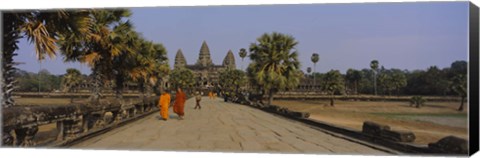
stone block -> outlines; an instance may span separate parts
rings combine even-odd
[[[381,137],[391,140],[399,142],[412,142],[414,141],[416,137],[415,137],[414,133],[407,131],[400,131],[386,130],[382,130],[381,135]]]
[[[430,143],[428,146],[428,148],[436,152],[446,153],[455,154],[468,154],[468,141],[464,139],[458,137],[452,136],[448,136],[441,139],[435,143]]]
[[[365,121],[363,124],[362,129],[362,133],[363,133],[376,136],[380,136],[382,130],[390,130],[390,127],[387,125],[383,125],[373,122],[369,121]]]

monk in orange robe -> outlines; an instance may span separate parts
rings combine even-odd
[[[169,116],[168,113],[168,109],[170,104],[171,98],[169,93],[167,92],[169,91],[163,91],[162,95],[160,97],[158,105],[160,110],[160,114],[163,119],[164,120],[166,121],[167,120]]]
[[[174,101],[173,111],[178,115],[179,119],[183,119],[184,115],[184,107],[186,99],[186,95],[182,90],[181,88],[178,88],[176,94],[175,103]]]
[[[209,94],[208,94],[210,99],[213,99],[213,94],[210,90]]]

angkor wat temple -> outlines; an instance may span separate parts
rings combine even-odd
[[[188,65],[181,49],[178,50],[175,58],[174,69],[182,68],[186,68],[192,70],[197,79],[196,78],[197,83],[196,84],[197,88],[203,89],[213,87],[219,83],[219,73],[224,70],[228,68],[235,69],[236,67],[235,62],[235,58],[232,51],[230,49],[224,58],[222,65],[216,65],[212,62],[209,48],[206,42],[204,40],[200,49],[199,56],[196,63],[191,65]]]

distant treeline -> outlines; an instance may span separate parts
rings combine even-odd
[[[466,61],[454,61],[450,67],[441,69],[436,66],[432,66],[424,70],[412,70],[414,71],[395,69],[397,68],[385,69],[383,66],[377,70],[377,95],[428,95],[432,96],[458,95],[452,87],[455,81],[455,77],[460,75],[467,76],[467,67],[468,65]],[[342,74],[344,85],[343,90],[336,91],[336,94],[374,94],[374,70],[366,68],[361,70],[351,69],[347,70],[346,74]],[[325,79],[327,73],[314,73],[311,75],[305,75],[312,80],[312,75],[316,75],[317,84],[321,86]]]
[[[16,74],[17,87],[16,91],[25,92],[50,92],[55,90],[59,90],[61,87],[61,82],[63,75],[57,75],[51,74],[48,70],[44,69],[42,69],[37,73],[29,72],[22,70],[17,70],[15,76]]]
[[[51,74],[48,70],[44,69],[42,69],[38,73],[23,71],[25,70],[17,70],[15,74],[16,80],[17,82],[15,91],[20,92],[53,92],[57,90],[59,91],[63,91],[65,87],[65,77],[64,79],[65,74],[59,75]],[[80,79],[85,80],[87,77],[87,75],[82,75],[81,74]]]
[[[377,94],[382,95],[414,95],[447,96],[458,95],[452,90],[452,85],[454,81],[454,77],[460,75],[467,75],[467,61],[454,61],[450,67],[440,69],[434,65],[425,70],[415,70],[411,71],[392,68],[392,69],[379,68],[377,74]],[[47,70],[43,69],[37,73],[29,72],[22,70],[17,70],[16,76],[18,88],[15,91],[22,92],[51,92],[56,90],[63,91],[65,87],[64,76],[66,75],[56,75],[52,74]],[[342,94],[374,94],[374,85],[373,81],[374,73],[371,69],[366,68],[359,70],[353,69],[349,69],[346,73],[342,75],[345,86],[344,85],[344,91],[335,92]],[[312,75],[316,75],[317,84],[321,86],[327,73],[314,73],[311,75],[306,75],[305,79],[313,79]],[[81,75],[82,81],[88,76],[84,75]]]

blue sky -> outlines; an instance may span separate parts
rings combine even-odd
[[[317,72],[325,72],[335,68],[343,73],[349,68],[361,69],[368,68],[371,60],[376,59],[387,68],[396,68],[412,70],[417,69],[425,69],[430,66],[435,65],[441,68],[448,67],[454,60],[467,60],[468,50],[468,2],[421,2],[417,3],[369,3],[345,4],[279,5],[235,6],[191,7],[164,7],[132,8],[133,15],[131,19],[137,30],[147,39],[155,42],[164,44],[168,51],[171,67],[177,50],[181,48],[189,64],[196,63],[202,41],[207,41],[211,52],[212,59],[215,64],[220,64],[230,48],[234,52],[238,69],[243,64],[238,54],[239,48],[246,48],[262,34],[275,31],[291,35],[299,42],[297,48],[303,71],[314,65],[309,61],[312,53],[319,53],[321,59],[317,65]],[[73,67],[80,69],[84,73],[90,73],[88,66],[75,63],[62,63],[62,56],[58,56],[55,60],[47,59],[40,64],[35,59],[33,48],[25,40],[21,40],[19,54],[14,60],[27,63],[17,67],[24,70],[36,72],[42,67],[54,74],[64,74],[66,68]],[[244,69],[250,60],[245,58]]]

